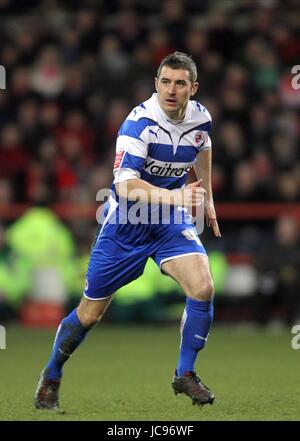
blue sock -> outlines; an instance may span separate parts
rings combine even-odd
[[[61,378],[63,365],[68,360],[70,356],[84,339],[90,328],[83,327],[77,315],[76,309],[74,309],[68,316],[64,318],[58,328],[55,339],[51,356],[46,367],[47,372],[46,377],[52,380]]]
[[[196,360],[198,352],[203,348],[206,342],[211,324],[213,319],[213,301],[200,301],[189,298],[186,299],[186,307],[183,314],[181,325],[181,339],[180,352],[177,369],[177,375],[181,376],[188,371],[194,371],[194,364]]]

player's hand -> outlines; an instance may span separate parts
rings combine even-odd
[[[216,214],[213,201],[211,200],[207,200],[207,198],[205,198],[205,205],[204,203],[206,222],[208,227],[212,228],[213,232],[216,237],[221,237],[221,235],[216,216]]]
[[[180,191],[174,191],[174,201],[176,205],[187,207],[195,207],[200,205],[204,203],[204,199],[206,194],[206,190],[201,186],[203,181],[202,179],[186,186],[185,188]]]

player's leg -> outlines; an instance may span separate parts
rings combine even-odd
[[[58,397],[62,374],[63,367],[66,362],[82,342],[89,331],[103,316],[111,300],[111,297],[99,300],[90,300],[83,297],[78,307],[73,310],[69,315],[64,318],[58,328],[54,342],[53,349],[49,360],[46,366],[41,373],[35,395],[35,407],[41,409],[55,409],[59,407],[59,401]]]
[[[187,371],[193,371],[196,358],[198,351],[204,347],[213,318],[213,299],[214,289],[207,256],[199,254],[189,255],[170,260],[162,264],[162,271],[169,275],[179,283],[186,295],[186,305],[183,316],[181,326],[182,341],[180,355],[177,370],[180,376]]]
[[[179,283],[186,295],[186,304],[181,323],[181,340],[178,364],[173,382],[175,392],[184,392],[193,399],[193,403],[202,404],[208,403],[212,404],[214,397],[212,393],[198,378],[195,373],[195,362],[199,351],[204,348],[212,321],[213,317],[213,299],[214,289],[207,256],[202,254],[196,254],[179,257],[162,263],[162,271],[169,275]]]
[[[62,378],[62,370],[64,363],[68,360],[70,356],[82,342],[89,331],[103,316],[111,300],[111,297],[98,300],[90,300],[82,296],[82,299],[78,307],[73,310],[69,315],[64,318],[59,326],[55,339],[52,353],[48,363],[46,366],[47,373],[47,377],[54,380]]]
[[[45,368],[42,372],[35,395],[35,407],[52,409],[58,407],[58,391],[61,380],[63,366],[70,356],[82,342],[89,331],[103,316],[110,302],[112,294],[122,286],[128,283],[141,275],[148,257],[147,250],[140,246],[136,250],[132,243],[137,237],[142,238],[141,232],[136,228],[116,225],[107,224],[93,247],[88,267],[86,285],[80,305],[69,314],[62,322],[58,329],[51,356]],[[136,233],[130,236],[129,232]]]

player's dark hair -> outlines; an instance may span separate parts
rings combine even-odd
[[[177,51],[171,54],[170,54],[163,59],[157,71],[157,78],[159,78],[161,71],[164,66],[167,66],[175,70],[182,69],[188,71],[190,75],[190,79],[192,83],[196,82],[197,78],[197,70],[196,65],[193,59],[188,55],[181,52]]]

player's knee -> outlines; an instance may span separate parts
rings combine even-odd
[[[98,314],[94,312],[90,312],[84,312],[80,314],[80,321],[83,326],[89,328],[93,327],[96,324],[101,320],[102,316],[102,314]]]
[[[91,328],[101,320],[109,304],[110,299],[105,299],[101,301],[94,301],[87,299],[84,296],[81,300],[79,305],[77,309],[77,314],[81,324],[85,327]]]
[[[96,308],[85,307],[85,305],[80,305],[77,310],[77,313],[80,321],[83,326],[89,328],[93,327],[98,322],[100,321],[104,314],[104,311],[100,310]]]
[[[208,279],[194,287],[194,288],[191,293],[191,296],[197,300],[202,301],[209,301],[213,298],[214,292],[214,286],[213,281],[210,277]]]

